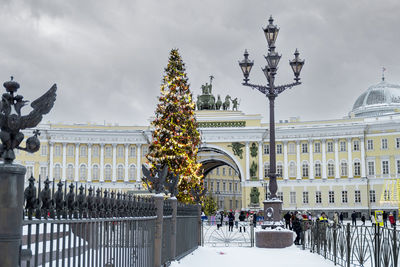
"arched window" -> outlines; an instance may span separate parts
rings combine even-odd
[[[124,157],[124,147],[122,146],[118,146],[117,149],[117,156],[120,158]]]
[[[119,180],[123,180],[124,178],[124,167],[121,163],[119,166],[118,164],[117,171],[117,179]]]
[[[130,146],[129,151],[129,156],[132,157],[136,157],[136,147],[134,146]]]
[[[87,147],[84,145],[80,145],[80,157],[87,157]]]
[[[303,162],[302,167],[302,177],[308,177],[309,175],[309,167],[307,162]]]
[[[92,180],[99,180],[99,169],[98,165],[93,165],[92,172]]]
[[[291,161],[293,162],[290,162],[289,167],[289,176],[292,177],[296,177],[296,166],[295,162]]]
[[[269,168],[270,170],[269,165],[269,163],[265,163],[264,166],[264,178],[267,178],[269,173]]]
[[[343,161],[342,161],[340,166],[341,168],[341,176],[347,176],[348,174],[348,169],[347,162]]]
[[[111,165],[107,164],[105,167],[104,179],[107,180],[111,180],[112,178],[112,172]]]
[[[135,180],[136,174],[136,167],[133,163],[131,166],[130,164],[129,171],[129,180]]]
[[[86,165],[82,164],[80,167],[80,180],[86,180],[87,176],[87,170]]]
[[[67,167],[67,178],[68,180],[72,180],[74,177],[74,168],[72,164],[69,164]]]
[[[60,164],[56,164],[54,167],[54,179],[60,179],[61,177],[61,166]]]
[[[335,171],[334,168],[335,170],[334,163],[332,162],[328,162],[328,177],[333,177],[335,175]]]
[[[315,177],[321,177],[321,166],[320,162],[316,162],[315,165]]]

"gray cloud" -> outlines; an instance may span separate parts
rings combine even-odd
[[[389,82],[400,83],[400,55],[397,50],[400,39],[398,32],[400,4],[396,1],[261,1],[187,1],[183,0],[163,1],[109,1],[103,0],[73,1],[17,1],[1,1],[0,8],[0,78],[5,81],[13,74],[21,84],[20,93],[32,101],[56,82],[59,86],[58,97],[54,110],[43,120],[53,122],[82,123],[90,121],[100,123],[104,121],[130,125],[148,125],[148,118],[154,114],[160,84],[170,48],[179,48],[186,65],[193,95],[199,94],[201,84],[207,82],[210,74],[214,74],[214,94],[229,95],[241,98],[240,109],[247,113],[261,113],[267,122],[267,100],[257,92],[241,86],[242,75],[237,64],[245,48],[249,49],[250,57],[256,61],[250,79],[255,83],[264,83],[265,79],[260,69],[265,63],[263,56],[268,51],[262,30],[271,13],[280,28],[276,49],[283,54],[276,82],[283,83],[291,82],[293,76],[288,63],[296,47],[307,61],[302,74],[303,85],[285,92],[277,99],[276,119],[285,119],[291,116],[300,116],[302,120],[319,120],[343,117],[349,112],[355,100],[369,86],[380,81],[382,65],[387,69],[386,77]]]

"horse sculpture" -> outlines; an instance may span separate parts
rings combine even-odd
[[[231,98],[228,94],[225,98],[225,100],[223,104],[223,110],[228,110],[230,106],[230,100]]]

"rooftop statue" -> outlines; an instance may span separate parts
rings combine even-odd
[[[40,147],[40,143],[37,137],[40,134],[38,130],[34,130],[34,136],[30,137],[26,140],[26,147],[19,147],[24,138],[24,134],[19,130],[35,127],[39,124],[42,119],[43,115],[49,113],[53,106],[56,99],[56,92],[57,88],[55,84],[43,95],[31,103],[32,110],[29,114],[22,116],[21,113],[21,109],[30,101],[23,100],[23,96],[19,95],[14,95],[20,86],[11,76],[11,80],[4,83],[3,85],[6,89],[7,92],[2,95],[2,99],[0,103],[0,126],[1,128],[0,137],[2,144],[0,144],[0,157],[3,158],[5,163],[12,163],[15,158],[14,150],[15,148],[32,153],[38,151]]]

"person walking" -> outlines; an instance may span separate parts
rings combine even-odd
[[[228,231],[233,231],[234,219],[234,217],[233,212],[230,212],[228,216],[229,226]]]
[[[217,226],[217,229],[218,231],[221,226],[222,222],[221,217],[221,213],[217,212],[215,218]]]
[[[333,218],[334,224],[337,226],[339,223],[339,216],[337,212],[335,212]]]
[[[366,218],[364,214],[363,213],[361,217],[362,225],[365,226],[365,224]]]
[[[236,211],[234,215],[234,217],[235,227],[238,228],[239,221],[239,217],[240,215],[238,211]]]
[[[292,226],[293,230],[296,234],[296,238],[294,242],[295,245],[300,245],[300,240],[302,228],[301,226],[301,222],[300,218],[296,216],[292,223]]]
[[[395,225],[395,218],[393,214],[391,212],[388,217],[389,217],[389,221],[391,225],[392,229]]]
[[[388,227],[387,226],[388,213],[385,212],[387,211],[383,211],[383,217],[384,227]]]
[[[257,219],[258,217],[256,212],[254,212],[253,217],[252,223],[253,223],[254,228],[256,228],[257,224]]]
[[[341,223],[343,226],[343,222],[344,216],[342,211],[339,216],[340,221],[340,225]]]
[[[239,217],[239,232],[242,232],[242,226],[243,228],[244,233],[246,229],[245,228],[245,222],[246,216],[244,212],[245,211],[241,211]]]
[[[291,216],[289,213],[289,211],[284,215],[285,223],[285,228],[289,229],[290,228],[290,224]]]
[[[352,220],[352,225],[355,226],[357,225],[356,220],[357,216],[355,211],[354,210],[351,216]]]

